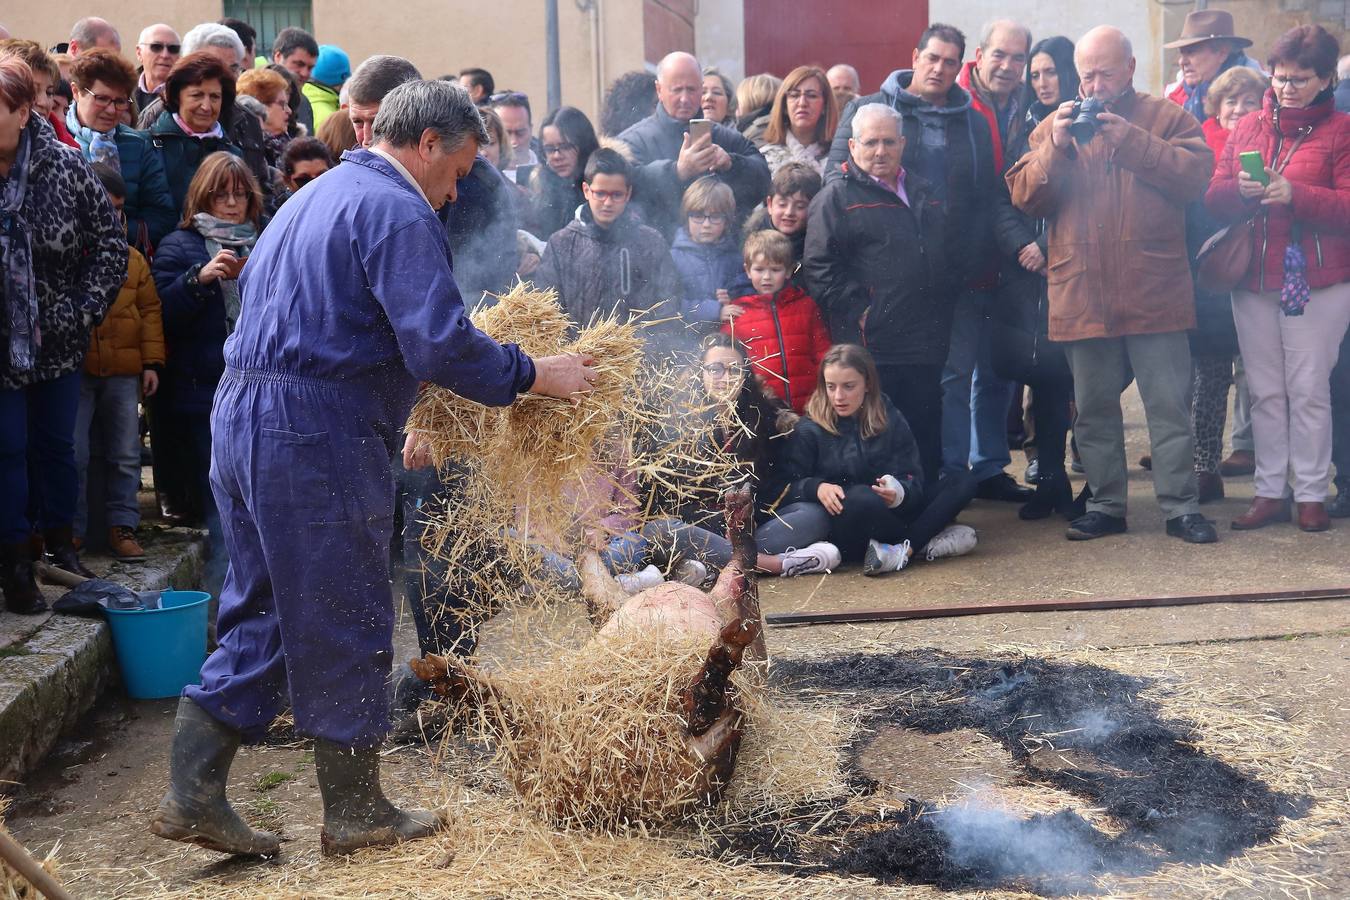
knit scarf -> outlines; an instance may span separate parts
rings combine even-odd
[[[193,228],[204,238],[208,255],[213,258],[223,249],[233,250],[240,258],[247,257],[257,238],[257,231],[251,223],[231,223],[201,211],[193,216]],[[232,334],[240,314],[241,300],[237,280],[219,279],[224,301],[226,321],[226,335]]]
[[[33,273],[31,232],[22,212],[28,187],[29,161],[34,138],[31,123],[20,132],[16,156],[8,177],[0,189],[0,297],[3,301],[3,312],[8,322],[8,337],[7,360],[9,369],[15,373],[26,373],[35,369],[41,341],[38,323],[38,305]]]
[[[77,117],[76,104],[72,103],[66,111],[66,126],[79,145],[82,155],[91,164],[105,163],[120,173],[120,158],[116,140],[116,126],[108,132],[98,132],[82,124]]]

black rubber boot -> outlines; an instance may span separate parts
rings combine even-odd
[[[0,547],[0,592],[3,596],[4,606],[14,613],[22,615],[35,615],[46,611],[48,607],[35,579],[30,544],[26,541],[18,544],[11,544]]]
[[[321,836],[322,853],[327,856],[344,855],[365,847],[391,845],[431,835],[441,828],[441,817],[429,810],[399,810],[384,796],[380,783],[378,749],[351,749],[323,739],[316,739],[314,749],[317,776],[324,806],[324,824]]]
[[[95,574],[81,564],[73,542],[73,532],[70,526],[62,528],[44,530],[44,537],[46,552],[53,566],[86,578],[96,578]]]
[[[217,720],[190,699],[183,697],[179,702],[171,753],[170,787],[151,823],[151,831],[158,836],[229,854],[251,856],[275,856],[279,851],[279,840],[275,834],[250,828],[228,803],[225,792],[230,766],[240,744],[240,734]]]

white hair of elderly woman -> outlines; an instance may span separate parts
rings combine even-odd
[[[182,38],[182,52],[184,56],[208,47],[221,47],[234,49],[242,63],[245,52],[245,47],[235,31],[226,26],[215,23],[202,23],[189,30]]]
[[[427,128],[436,131],[444,143],[446,152],[455,152],[470,138],[480,146],[488,144],[490,140],[480,114],[467,91],[457,84],[437,79],[409,81],[396,87],[384,97],[372,127],[373,142],[396,147],[416,146]]]
[[[875,102],[862,105],[855,112],[852,122],[852,130],[855,135],[860,131],[866,122],[879,118],[886,119],[894,122],[898,133],[903,129],[903,116],[900,111],[882,103]]]

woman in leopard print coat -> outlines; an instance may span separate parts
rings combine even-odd
[[[27,65],[13,59],[0,60],[0,555],[0,585],[11,610],[37,612],[45,607],[33,580],[29,544],[31,532],[40,525],[54,562],[66,569],[81,570],[71,541],[77,486],[73,439],[82,365],[93,325],[100,321],[126,275],[127,245],[123,226],[95,175],[79,153],[59,143],[45,117],[31,113],[35,89]],[[32,494],[39,521],[29,522],[29,465],[36,481]]]

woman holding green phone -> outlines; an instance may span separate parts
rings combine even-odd
[[[1272,87],[1259,114],[1246,116],[1233,128],[1206,197],[1207,208],[1223,222],[1237,224],[1250,220],[1251,260],[1247,274],[1233,294],[1234,317],[1252,399],[1252,420],[1256,447],[1255,498],[1249,510],[1231,524],[1240,531],[1288,521],[1295,515],[1302,531],[1325,531],[1329,526],[1326,502],[1331,468],[1330,374],[1350,322],[1350,116],[1335,111],[1333,90],[1340,43],[1321,26],[1293,28],[1276,42],[1269,55]],[[1252,153],[1259,154],[1266,183],[1247,169],[1256,167]]]

